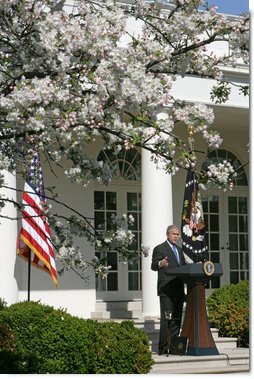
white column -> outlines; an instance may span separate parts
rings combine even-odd
[[[150,152],[143,150],[142,153],[142,245],[149,248],[149,257],[142,257],[142,298],[143,302],[142,315],[147,318],[151,317],[159,317],[160,313],[159,306],[159,298],[157,295],[157,272],[151,270],[151,263],[153,248],[166,240],[166,230],[167,226],[173,223],[172,188],[171,175],[166,174],[164,170],[156,168],[156,164],[150,161],[151,156]]]
[[[14,276],[15,263],[16,259],[17,233],[17,220],[11,220],[10,218],[17,218],[17,212],[13,204],[7,202],[6,205],[1,212],[1,216],[6,216],[10,219],[6,219],[1,217],[0,222],[0,298],[6,301],[8,305],[9,305],[18,301],[18,289],[16,280]],[[1,197],[10,199],[16,201],[16,191],[10,189],[0,188]],[[7,172],[4,172],[5,178],[5,185],[6,185],[12,188],[16,188],[16,176]]]

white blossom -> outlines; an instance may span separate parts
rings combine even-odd
[[[177,78],[192,75],[213,80],[215,84],[211,94],[212,101],[225,102],[230,94],[231,88],[223,74],[223,66],[234,67],[240,60],[241,64],[248,64],[249,25],[247,17],[229,19],[216,13],[216,9],[212,7],[201,13],[197,10],[202,1],[173,0],[166,10],[161,2],[136,1],[132,6],[123,7],[121,3],[110,1],[101,2],[85,1],[75,1],[75,5],[62,4],[57,0],[0,0],[0,92],[1,123],[0,134],[0,169],[12,172],[16,169],[25,176],[30,153],[34,151],[44,153],[50,169],[63,164],[67,180],[85,187],[92,178],[103,184],[109,184],[115,171],[88,154],[90,144],[99,141],[119,152],[122,148],[129,149],[137,146],[149,149],[154,163],[173,175],[181,168],[196,164],[195,156],[189,156],[189,141],[178,137],[192,125],[196,137],[202,139],[207,148],[220,146],[222,139],[213,128],[214,116],[212,108],[202,103],[186,103],[172,96],[172,86]],[[122,257],[128,258],[128,246],[134,237],[129,228],[134,219],[127,217],[114,221],[116,229],[96,235],[91,221],[81,216],[75,218],[71,216],[64,222],[57,220],[50,211],[48,215],[54,228],[54,242],[59,249],[59,256],[65,269],[78,267],[85,271],[93,264],[84,261],[83,252],[74,244],[73,235],[85,238],[103,254],[116,249]],[[232,184],[232,168],[226,163],[215,167],[211,165],[206,177],[208,185],[213,183],[224,188]],[[131,17],[144,25],[139,35],[128,35],[130,42],[123,47],[122,41],[127,34],[127,20]],[[228,44],[230,55],[216,55],[213,51],[212,42],[222,41]],[[102,265],[97,270],[106,276],[108,268]],[[243,94],[247,93],[247,88],[242,88]],[[0,185],[4,185],[1,175]]]

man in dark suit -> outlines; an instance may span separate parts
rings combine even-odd
[[[157,293],[160,298],[160,329],[158,349],[158,354],[160,355],[168,352],[168,348],[169,344],[168,337],[178,336],[180,331],[183,304],[185,296],[184,291],[184,284],[180,278],[174,276],[170,276],[166,274],[169,269],[186,264],[186,262],[182,250],[176,244],[180,235],[178,227],[174,225],[167,226],[166,232],[167,240],[154,248],[152,259],[151,269],[158,272]],[[172,319],[172,321],[167,321],[165,312],[169,312]]]

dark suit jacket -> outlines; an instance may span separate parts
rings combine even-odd
[[[166,241],[158,245],[154,248],[152,258],[151,269],[158,272],[157,291],[158,295],[161,295],[163,286],[164,288],[167,283],[177,278],[176,277],[167,275],[166,276],[166,272],[171,268],[178,267],[179,265],[172,249],[167,241]],[[177,246],[177,248],[180,260],[180,265],[186,264],[184,256],[181,248]],[[167,256],[169,265],[168,267],[159,268],[159,261],[163,259],[163,258]],[[182,292],[184,287],[183,283],[179,280],[182,284],[179,289],[179,292]]]

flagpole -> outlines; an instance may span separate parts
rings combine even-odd
[[[192,153],[194,149],[194,144],[195,140],[193,134],[194,136],[195,131],[193,125],[189,125],[188,128],[188,138],[190,150]]]
[[[27,300],[30,301],[30,290],[31,274],[31,251],[29,248],[28,257],[28,296]]]
[[[190,150],[192,153],[194,150],[194,144],[195,140],[193,134],[194,136],[194,129],[193,125],[189,125],[188,128],[188,138]],[[191,179],[193,180],[194,186],[193,185],[194,192],[194,194],[196,189],[195,184],[195,172],[193,167],[190,167],[191,171],[193,175],[193,177]],[[193,258],[194,263],[197,263],[198,261],[198,259],[196,255],[194,253]],[[195,200],[196,198],[196,193],[195,195]]]
[[[190,152],[189,165],[186,178],[183,206],[181,227],[182,247],[183,252],[192,259],[194,263],[203,262],[208,259],[208,247],[205,240],[205,231],[203,230],[205,226],[201,195],[199,191],[198,182],[195,171],[196,169],[196,158],[194,152],[195,137],[194,139],[195,129],[193,125],[188,125],[188,139]]]

